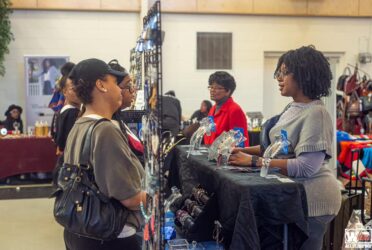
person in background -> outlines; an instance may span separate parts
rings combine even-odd
[[[171,90],[167,92],[161,97],[162,99],[162,118],[163,116],[162,123],[163,121],[162,126],[163,132],[166,131],[170,131],[173,136],[175,136],[179,133],[180,129],[182,113],[182,110],[180,102],[176,97],[175,92]]]
[[[274,75],[278,83],[278,87],[282,96],[290,97],[294,100],[287,107],[269,133],[271,143],[275,143],[275,138],[285,130],[294,152],[288,152],[296,158],[288,159],[272,159],[259,157],[263,154],[258,146],[234,149],[229,160],[231,164],[245,166],[263,166],[280,168],[281,174],[286,175],[303,184],[305,188],[307,201],[309,230],[308,238],[300,249],[305,250],[322,250],[322,241],[328,225],[338,212],[341,205],[341,194],[338,183],[328,164],[332,157],[333,127],[331,118],[320,98],[330,94],[332,76],[329,63],[322,53],[312,46],[308,46],[286,52],[280,57]]]
[[[247,120],[245,115],[243,111],[239,105],[233,101],[232,95],[236,88],[236,83],[234,77],[228,73],[224,71],[218,71],[210,75],[208,83],[209,83],[208,90],[209,88],[211,100],[215,101],[215,105],[210,109],[208,116],[213,116],[216,127],[216,131],[212,132],[210,136],[206,135],[204,137],[204,144],[211,145],[214,141],[222,132],[226,131],[226,132],[232,129],[237,129],[241,131],[246,139],[244,143],[245,147],[249,145],[249,140],[247,126]]]
[[[106,249],[115,250],[123,249],[130,250],[140,250],[141,248],[136,238],[136,232],[141,226],[143,218],[140,213],[140,204],[146,204],[146,193],[141,190],[141,181],[144,176],[144,171],[141,164],[128,146],[127,138],[117,126],[111,120],[113,115],[122,105],[122,92],[118,84],[122,82],[124,73],[112,69],[102,60],[93,58],[81,61],[74,67],[69,76],[72,81],[76,94],[86,108],[85,112],[75,123],[68,136],[64,153],[64,162],[76,165],[79,161],[84,135],[92,124],[103,118],[107,120],[97,124],[92,133],[91,162],[94,172],[94,179],[100,191],[107,196],[118,201],[131,212],[122,231],[116,239],[107,241],[97,240],[77,235],[64,229],[64,239],[67,250],[79,250],[83,249],[96,250]]]
[[[76,94],[72,85],[71,79],[67,78],[69,74],[75,65],[74,63],[68,62],[62,66],[61,70],[62,76],[59,82],[59,90],[64,97],[64,105],[61,110],[55,113],[52,124],[53,136],[54,141],[57,145],[56,154],[58,157],[55,169],[54,169],[52,174],[53,184],[57,186],[58,173],[63,164],[63,153],[68,135],[74,124],[79,114],[80,110],[80,105],[81,103]]]
[[[59,84],[60,89],[65,98],[65,102],[56,119],[56,129],[55,142],[57,145],[57,155],[61,155],[63,153],[68,135],[74,124],[77,118],[80,111],[80,107],[81,103],[76,94],[73,86],[71,81],[68,77],[68,75],[71,71],[75,64],[71,63],[67,63],[63,65],[61,71],[63,75]]]
[[[54,112],[51,124],[51,136],[55,142],[56,140],[57,118],[61,110],[65,104],[65,97],[60,86],[61,84],[65,84],[66,78],[67,80],[68,75],[74,66],[76,64],[69,62],[68,62],[61,67],[61,76],[59,80],[57,82],[54,91],[53,95],[49,104],[48,107],[52,109]]]
[[[23,111],[21,107],[17,105],[13,104],[11,105],[10,105],[5,113],[6,118],[2,123],[5,128],[9,131],[13,131],[17,130],[21,133],[23,133],[23,122],[21,118],[22,111]]]
[[[201,104],[201,105],[200,109],[194,112],[190,119],[191,121],[196,120],[196,121],[200,121],[204,118],[207,117],[209,112],[212,107],[212,103],[211,102],[207,100],[203,100]]]
[[[61,71],[61,76],[59,80],[57,82],[54,91],[53,95],[49,104],[48,107],[52,109],[54,112],[51,125],[51,135],[54,141],[56,140],[56,127],[57,117],[60,111],[63,107],[65,103],[65,97],[60,86],[61,81],[63,85],[68,76],[68,75],[74,66],[75,64],[71,62],[66,62],[61,68],[60,73]]]
[[[122,81],[118,85],[121,90],[122,98],[122,104],[120,108],[114,113],[113,117],[113,121],[117,121],[117,124],[120,128],[125,136],[127,137],[129,145],[134,154],[138,157],[142,164],[143,160],[144,148],[142,142],[138,138],[130,129],[122,118],[121,111],[131,107],[135,100],[136,94],[136,89],[132,82],[131,77],[124,67],[122,67],[116,59],[109,61],[108,65],[113,69],[120,72],[124,72],[124,77]]]

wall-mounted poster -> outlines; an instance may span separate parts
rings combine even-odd
[[[25,71],[26,93],[26,105],[25,109],[26,113],[26,120],[27,126],[34,126],[36,121],[46,121],[50,126],[54,111],[48,107],[49,102],[50,102],[56,86],[56,84],[61,75],[60,72],[60,67],[70,60],[68,56],[25,56]]]

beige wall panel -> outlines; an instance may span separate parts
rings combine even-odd
[[[197,0],[197,8],[198,12],[207,13],[225,13],[229,14],[230,13],[232,14],[237,13],[235,14],[252,13],[253,11],[253,0]]]
[[[309,15],[313,15],[320,16],[318,15],[331,16],[358,16],[359,6],[359,1],[357,0],[308,0],[308,13]]]
[[[197,0],[162,0],[161,3],[161,7],[162,11],[169,12],[196,12],[197,10]]]
[[[259,14],[278,14],[299,15],[306,15],[307,13],[307,0],[279,0],[281,1],[275,0],[253,0],[253,12]]]
[[[38,8],[45,9],[65,9],[84,10],[99,10],[100,8],[100,0],[38,0]]]
[[[141,5],[141,0],[101,0],[101,9],[104,10],[124,11],[140,11]]]
[[[12,8],[16,9],[19,8],[37,8],[37,0],[13,0],[11,1],[12,5]]]
[[[372,16],[372,0],[359,0],[359,15],[362,16]]]

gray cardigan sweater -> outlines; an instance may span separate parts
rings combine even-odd
[[[325,152],[326,156],[318,172],[315,172],[311,177],[303,178],[293,178],[296,182],[300,182],[304,185],[307,197],[309,217],[328,215],[336,215],[340,209],[341,203],[341,194],[338,182],[328,166],[328,162],[332,155],[332,147],[333,134],[332,121],[322,102],[320,101],[314,101],[307,104],[292,103],[275,126],[270,130],[270,140],[275,142],[275,136],[280,134],[282,129],[287,131],[288,138],[294,150],[296,157],[305,152],[317,152],[321,151]]]

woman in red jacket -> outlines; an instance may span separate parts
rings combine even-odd
[[[249,145],[249,141],[247,127],[247,120],[245,115],[243,111],[239,105],[233,101],[232,97],[231,97],[236,87],[235,79],[229,73],[222,71],[218,71],[209,76],[209,84],[208,88],[210,92],[210,96],[213,101],[215,101],[215,105],[211,109],[208,115],[213,116],[216,127],[216,131],[212,132],[210,136],[205,135],[204,140],[205,144],[209,145],[224,131],[228,131],[232,129],[237,129],[244,132],[243,133],[247,139],[244,143],[245,146]]]

